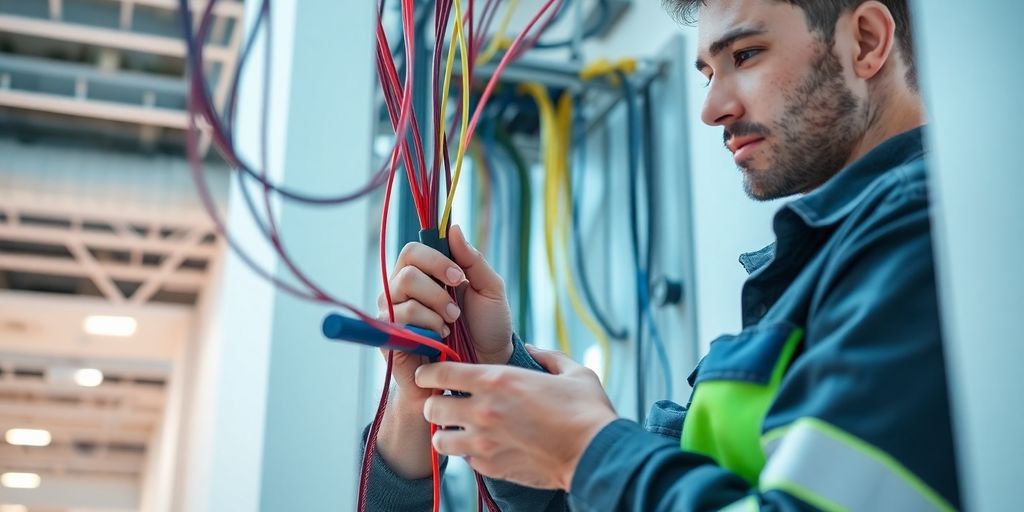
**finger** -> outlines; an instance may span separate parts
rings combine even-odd
[[[410,299],[395,306],[395,323],[410,325],[431,330],[437,333],[443,338],[447,338],[451,332],[444,319],[431,309],[414,299]]]
[[[440,453],[453,456],[471,456],[475,455],[472,448],[473,438],[473,434],[465,430],[446,430],[438,429],[434,434],[431,441],[435,449]]]
[[[442,362],[421,366],[417,371],[415,377],[418,386],[427,389],[447,389],[472,393],[476,389],[475,382],[490,369],[480,365],[472,365],[464,363],[446,362]]]
[[[582,366],[563,353],[558,351],[545,350],[534,347],[530,345],[525,345],[526,349],[536,362],[540,364],[547,372],[554,375],[563,374],[573,370],[581,368]]]
[[[427,421],[436,425],[465,427],[471,423],[472,411],[472,405],[467,397],[463,397],[439,395],[433,395],[425,401],[423,408],[423,413],[424,417]]]
[[[456,263],[446,257],[438,251],[416,242],[410,242],[403,247],[396,264],[396,275],[403,267],[412,266],[418,268],[425,273],[441,282],[451,286],[457,286],[466,280],[465,274]]]
[[[406,266],[399,271],[390,283],[393,303],[399,304],[411,299],[416,300],[434,311],[450,323],[458,319],[462,311],[453,301],[446,290],[439,285],[430,277],[417,267],[411,266]]]
[[[499,298],[504,299],[505,295],[503,280],[497,272],[488,264],[483,255],[469,244],[460,226],[456,225],[449,230],[448,238],[450,250],[455,261],[464,270],[472,288],[482,294],[490,298]]]

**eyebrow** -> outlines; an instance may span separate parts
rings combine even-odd
[[[765,34],[766,30],[760,25],[752,27],[738,27],[731,30],[710,45],[708,51],[711,57],[715,56],[738,40],[748,37]],[[698,71],[702,71],[709,65],[702,59],[697,57],[695,65]]]

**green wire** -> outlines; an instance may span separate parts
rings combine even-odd
[[[502,126],[497,126],[495,133],[496,139],[510,157],[519,177],[521,200],[519,234],[519,274],[517,316],[518,331],[525,339],[526,335],[529,303],[530,239],[532,193],[528,169],[522,156],[512,141],[510,136]]]

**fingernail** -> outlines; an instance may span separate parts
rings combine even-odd
[[[464,279],[464,275],[462,271],[454,267],[452,267],[447,270],[446,275],[450,284],[454,286],[461,284]]]
[[[450,329],[447,327],[443,327],[442,330],[442,336],[443,338],[447,338],[450,334]]]
[[[454,321],[458,318],[461,312],[460,308],[454,303],[449,303],[446,307],[446,312],[450,319]]]

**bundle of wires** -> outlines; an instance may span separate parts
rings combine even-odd
[[[650,344],[656,353],[661,371],[666,398],[671,399],[672,385],[671,364],[654,317],[650,296],[650,274],[656,250],[654,246],[657,220],[656,203],[657,192],[654,180],[654,162],[653,133],[643,137],[639,108],[640,100],[630,77],[637,67],[633,59],[624,59],[615,64],[605,61],[597,61],[586,67],[581,73],[582,79],[606,78],[613,85],[617,84],[621,91],[626,111],[627,149],[630,243],[631,254],[634,264],[636,316],[635,357],[637,365],[636,377],[637,409],[638,421],[643,422],[647,402],[646,395],[647,385],[645,368],[649,349],[644,337],[650,335]],[[645,113],[651,117],[650,97],[645,100]],[[610,324],[601,323],[609,333],[613,332]],[[640,233],[643,222],[646,228],[643,238]],[[641,198],[645,207],[643,212],[640,206]],[[584,289],[590,299],[586,285]],[[585,139],[585,133],[579,137]],[[641,181],[644,186],[641,192]]]
[[[611,349],[605,332],[597,323],[579,296],[568,257],[569,218],[573,209],[569,168],[569,158],[572,132],[573,108],[572,96],[567,92],[562,93],[556,110],[545,87],[539,84],[532,83],[521,86],[535,101],[540,112],[543,160],[545,169],[544,200],[545,227],[544,232],[547,263],[554,293],[554,317],[556,338],[562,351],[571,355],[573,351],[562,309],[560,290],[564,289],[572,309],[597,342],[601,351],[602,363],[600,375],[602,382],[606,382],[611,364]]]
[[[656,193],[653,175],[653,150],[649,150],[642,174],[640,168],[642,132],[639,109],[639,101],[635,89],[625,71],[617,68],[614,72],[623,93],[627,111],[629,187],[630,232],[631,248],[635,265],[636,293],[636,318],[637,330],[635,352],[637,363],[636,383],[637,391],[637,417],[642,423],[646,406],[646,384],[644,368],[647,360],[647,347],[644,341],[644,333],[649,333],[660,364],[666,399],[671,399],[671,367],[668,356],[654,317],[650,300],[650,272],[655,252],[654,245],[657,217],[654,205]],[[637,187],[642,179],[644,186],[646,232],[642,243],[640,233],[641,217]],[[652,135],[648,133],[647,140],[652,140]]]
[[[435,231],[445,247],[455,189],[458,185],[463,159],[481,115],[505,67],[534,44],[551,21],[551,16],[539,23],[554,5],[557,11],[564,0],[547,0],[507,49],[470,115],[470,81],[477,50],[486,39],[488,20],[493,20],[499,0],[488,0],[479,19],[474,14],[474,0],[463,10],[460,0],[438,0],[435,5],[434,106],[434,157],[428,169],[417,116],[412,106],[414,58],[414,0],[401,0],[405,80],[401,82],[382,21],[383,1],[379,2],[376,30],[378,74],[388,116],[395,134],[394,145],[384,166],[367,183],[351,193],[335,196],[317,196],[278,185],[267,176],[267,117],[271,70],[270,51],[265,51],[261,113],[259,166],[254,166],[241,157],[234,140],[234,121],[239,79],[258,30],[262,28],[268,49],[271,43],[271,0],[263,0],[241,55],[224,112],[217,112],[204,71],[203,44],[209,32],[216,0],[208,1],[194,32],[188,0],[179,0],[181,25],[188,52],[189,78],[187,149],[188,159],[200,198],[217,231],[249,268],[284,292],[301,299],[335,305],[389,335],[433,348],[441,353],[440,360],[476,362],[470,335],[461,319],[451,328],[452,333],[442,344],[395,324],[394,309],[389,289],[385,241],[394,179],[401,167],[406,173],[422,231]],[[381,273],[390,322],[380,321],[330,294],[299,267],[288,250],[276,222],[272,196],[313,205],[339,205],[367,195],[381,186],[385,186],[381,221],[380,248]],[[209,190],[200,149],[200,119],[216,149],[237,173],[245,201],[257,226],[298,285],[280,278],[258,265],[229,233]],[[460,121],[453,172],[449,156],[449,134],[455,131],[444,129],[456,48],[461,56],[461,101],[455,115]],[[364,510],[370,461],[385,408],[394,357],[389,353],[385,375],[385,384],[366,446],[359,490],[358,509]],[[440,478],[437,452],[432,451],[434,490],[433,510],[440,509]],[[440,79],[440,55],[448,25],[453,25],[443,83]],[[253,180],[262,187],[263,214],[248,190],[247,180]],[[479,504],[497,510],[478,473]],[[446,200],[442,210],[439,206],[441,161],[445,170]],[[455,298],[455,289],[447,291]]]

